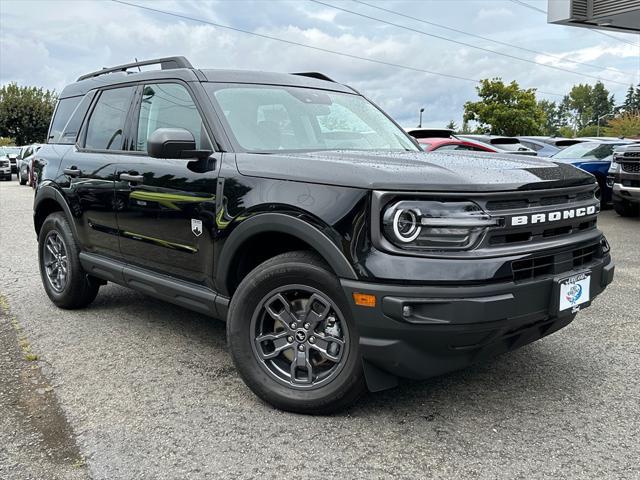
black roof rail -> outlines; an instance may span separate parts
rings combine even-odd
[[[109,68],[105,68],[80,76],[76,81],[81,81],[90,78],[96,77],[105,74],[117,72],[125,72],[129,69],[143,66],[160,64],[162,70],[165,70],[181,68],[193,68],[190,62],[183,56],[174,56],[172,57],[167,57],[142,61],[138,61]]]
[[[326,81],[337,83],[337,82],[332,79],[324,74],[317,72],[299,72],[290,74],[294,75],[308,77]]]

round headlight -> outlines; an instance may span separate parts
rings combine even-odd
[[[393,223],[393,229],[396,237],[401,241],[406,243],[414,241],[419,235],[421,231],[421,227],[418,222],[419,222],[420,212],[412,209],[401,209],[395,212]]]

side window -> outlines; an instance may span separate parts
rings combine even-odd
[[[50,128],[48,139],[48,143],[59,143],[60,138],[66,125],[82,98],[81,95],[77,97],[71,97],[60,99],[57,104]]]
[[[536,143],[534,143],[524,140],[520,140],[520,143],[526,147],[536,151],[542,150],[543,146]]]
[[[75,144],[83,121],[93,99],[94,91],[87,94],[77,106],[66,124],[58,141],[48,143],[71,144]]]
[[[85,148],[100,150],[121,150],[123,145],[125,122],[135,87],[125,87],[106,90],[101,93],[99,98],[88,122],[85,144]]]
[[[137,134],[137,140],[135,146],[135,151],[147,151],[147,138],[156,130],[160,128],[180,128],[188,130],[193,134],[196,144],[196,149],[206,149],[210,148],[208,139],[204,130],[203,122],[194,102],[186,88],[179,84],[161,83],[163,84],[149,84],[144,86],[138,121]]]
[[[445,144],[443,145],[438,147],[434,149],[439,151],[442,150],[455,150],[457,149],[457,145],[453,144]]]

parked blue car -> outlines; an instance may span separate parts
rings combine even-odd
[[[556,153],[552,158],[555,161],[569,163],[594,175],[599,183],[601,194],[601,204],[603,207],[611,202],[612,196],[612,189],[608,187],[606,181],[608,171],[611,165],[614,149],[619,146],[634,143],[632,140],[596,140],[578,143],[568,147]]]
[[[517,137],[521,144],[537,152],[537,155],[541,157],[551,157],[563,149],[572,145],[585,141],[581,139],[573,139],[561,137],[535,136],[520,136]]]

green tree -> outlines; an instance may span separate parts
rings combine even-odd
[[[579,85],[574,85],[569,94],[569,102],[568,104],[572,111],[574,119],[574,125],[577,130],[580,130],[587,126],[592,120],[593,116],[593,110],[592,101],[593,87],[588,84],[577,84]]]
[[[566,125],[559,128],[559,136],[567,138],[574,138],[576,133],[574,129],[571,127],[567,125]]]
[[[489,129],[492,134],[512,136],[521,135],[535,135],[541,133],[545,120],[545,113],[536,102],[535,89],[520,89],[518,83],[514,81],[507,85],[499,78],[481,80],[480,86],[476,87],[480,100],[476,102],[465,102],[464,122],[473,121],[479,123],[479,129],[485,130]]]
[[[538,106],[542,109],[545,115],[545,120],[542,131],[544,135],[554,136],[558,135],[559,128],[561,127],[559,116],[559,108],[555,102],[543,99],[538,102]]]
[[[633,102],[631,106],[631,110],[633,110],[640,111],[640,84],[639,84],[635,91],[634,97],[633,98]]]
[[[583,128],[578,131],[576,135],[578,137],[594,137],[598,136],[598,130],[597,125],[593,124],[589,124]],[[600,131],[602,134],[604,130],[601,127]]]
[[[0,146],[13,146],[16,144],[15,139],[7,137],[1,137],[0,135]]]
[[[605,135],[610,136],[632,138],[640,138],[640,110],[626,112],[612,119],[604,130]]]
[[[571,106],[571,101],[568,95],[565,95],[562,101],[558,104],[557,111],[557,118],[559,129],[566,128],[573,130],[575,130],[573,122],[573,116]]]
[[[630,86],[625,97],[625,99],[622,105],[625,111],[626,110],[633,110],[635,101],[636,91],[633,85],[630,85]]]
[[[601,120],[602,124],[606,124],[606,119],[605,115],[612,114],[614,110],[614,96],[607,90],[602,82],[598,81],[593,87],[592,91],[591,102],[592,117],[591,122],[597,125],[598,118],[604,118]]]
[[[0,136],[13,138],[18,145],[45,141],[49,125],[57,97],[55,92],[35,87],[21,87],[14,83],[10,83],[0,88]]]
[[[458,128],[454,120],[450,120],[448,124],[447,124],[445,128],[453,130],[455,133],[458,129]]]

